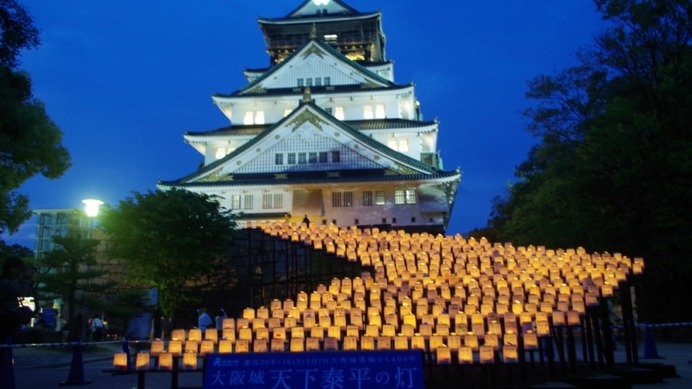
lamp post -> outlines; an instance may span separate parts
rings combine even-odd
[[[83,202],[81,203],[85,204],[85,212],[88,217],[92,218],[98,216],[99,208],[100,206],[104,204],[104,202],[100,200],[94,199],[85,199],[81,201]]]

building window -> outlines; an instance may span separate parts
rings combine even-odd
[[[408,152],[409,150],[409,144],[407,139],[391,139],[387,141],[387,143],[388,147],[394,150],[401,152]]]
[[[253,113],[252,111],[248,111],[244,113],[243,124],[248,125],[254,124],[253,123]]]
[[[342,107],[335,107],[334,110],[334,117],[338,119],[339,120],[343,120],[345,119],[344,108]]]
[[[416,200],[415,191],[411,189],[407,189],[403,190],[395,190],[395,204],[399,205],[406,204],[416,204]]]
[[[253,209],[253,195],[251,194],[248,194],[244,195],[244,209]]]
[[[275,164],[278,165],[283,165],[283,155],[282,153],[278,153],[276,154],[275,155]]]
[[[365,206],[372,206],[373,204],[373,195],[372,191],[364,191],[363,194],[362,205]]]
[[[331,78],[329,77],[324,77],[323,82],[324,80],[324,85],[326,86],[330,86],[331,84]]]
[[[332,195],[332,207],[341,207],[342,205],[342,193],[340,192],[333,192]]]
[[[287,156],[287,163],[290,165],[296,164],[296,154],[294,153],[288,153]]]
[[[328,153],[326,152],[319,152],[319,162],[322,163],[327,163],[328,161]]]
[[[262,203],[262,208],[265,209],[273,209],[273,195],[271,194],[263,194]]]
[[[324,108],[325,111],[331,115],[332,113],[333,115],[333,108],[331,107],[328,107]]]
[[[313,79],[311,78],[306,78],[305,83],[306,86],[308,87],[312,86],[312,83]]]
[[[343,206],[346,207],[353,207],[353,192],[351,191],[345,191],[347,192],[343,192]]]
[[[301,164],[306,164],[307,162],[306,153],[298,153],[298,163]]]
[[[303,87],[304,85],[304,79],[302,78],[298,78],[297,81],[297,86],[299,87]]]
[[[317,152],[310,152],[308,156],[309,158],[308,162],[312,164],[318,163],[317,162]]]
[[[378,205],[385,205],[385,192],[380,190],[375,192],[375,204]]]
[[[340,163],[340,151],[332,151],[332,163]]]
[[[315,86],[321,86],[322,84],[322,78],[320,77],[316,77],[315,80]]]
[[[279,193],[280,194],[274,194],[273,205],[275,209],[279,209],[283,208],[283,194]]]
[[[373,119],[374,117],[373,111],[373,107],[370,105],[365,105],[364,108],[363,118],[366,119]]]
[[[265,124],[265,120],[264,111],[257,111],[255,115],[255,124]]]
[[[235,210],[240,209],[241,205],[241,196],[239,195],[232,195],[231,198],[231,209]]]
[[[379,104],[375,106],[375,118],[385,118],[385,109],[383,104]]]

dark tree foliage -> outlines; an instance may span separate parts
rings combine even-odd
[[[607,30],[597,37],[594,46],[579,52],[580,64],[555,76],[540,76],[529,83],[528,97],[536,103],[524,113],[531,119],[530,130],[541,142],[530,151],[527,160],[516,169],[517,180],[506,197],[496,199],[487,231],[501,239],[519,244],[543,244],[550,247],[584,247],[591,251],[621,252],[631,257],[644,257],[647,264],[638,295],[640,318],[652,321],[692,320],[692,305],[678,303],[692,298],[689,282],[692,272],[692,209],[689,205],[692,198],[692,31],[692,4],[687,0],[599,0],[595,3],[608,24]]]
[[[112,255],[127,262],[128,279],[136,286],[158,288],[160,308],[166,316],[173,316],[182,307],[199,298],[201,291],[228,285],[234,282],[232,269],[229,265],[229,254],[236,223],[212,196],[174,189],[169,191],[157,191],[144,194],[138,193],[120,202],[117,208],[107,209],[102,213],[101,224],[113,245]]]
[[[45,253],[37,262],[39,272],[36,279],[40,286],[39,291],[41,299],[56,298],[62,298],[68,305],[68,323],[76,323],[75,316],[81,306],[87,306],[95,310],[104,308],[102,301],[105,293],[115,286],[115,282],[105,281],[102,277],[107,273],[99,267],[96,258],[96,248],[99,242],[88,238],[78,229],[74,229],[64,236],[53,236],[52,240],[57,247],[53,250]],[[73,332],[72,337],[78,334]]]
[[[70,158],[68,152],[61,144],[62,132],[49,118],[42,103],[34,98],[32,94],[31,80],[27,74],[16,69],[19,51],[36,47],[39,42],[39,32],[33,25],[33,20],[25,9],[15,0],[0,0],[0,233],[7,231],[14,232],[31,214],[28,197],[15,191],[27,180],[38,174],[51,178],[59,178],[70,165]]]

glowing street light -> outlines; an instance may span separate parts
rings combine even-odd
[[[85,204],[85,212],[88,217],[94,217],[98,216],[99,208],[100,206],[104,204],[104,202],[100,200],[94,199],[85,199],[81,201],[83,202],[81,203]]]

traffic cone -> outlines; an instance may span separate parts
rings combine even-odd
[[[15,389],[15,377],[13,367],[13,355],[12,342],[9,336],[6,341],[7,347],[8,348],[0,349],[0,389]]]
[[[646,323],[644,329],[644,354],[643,359],[660,359],[655,342],[654,336],[652,332],[652,327]]]
[[[82,349],[81,338],[77,338],[77,343],[74,348],[72,360],[67,380],[60,383],[61,386],[73,386],[86,385],[91,383],[91,380],[85,380],[84,376],[83,357]]]

